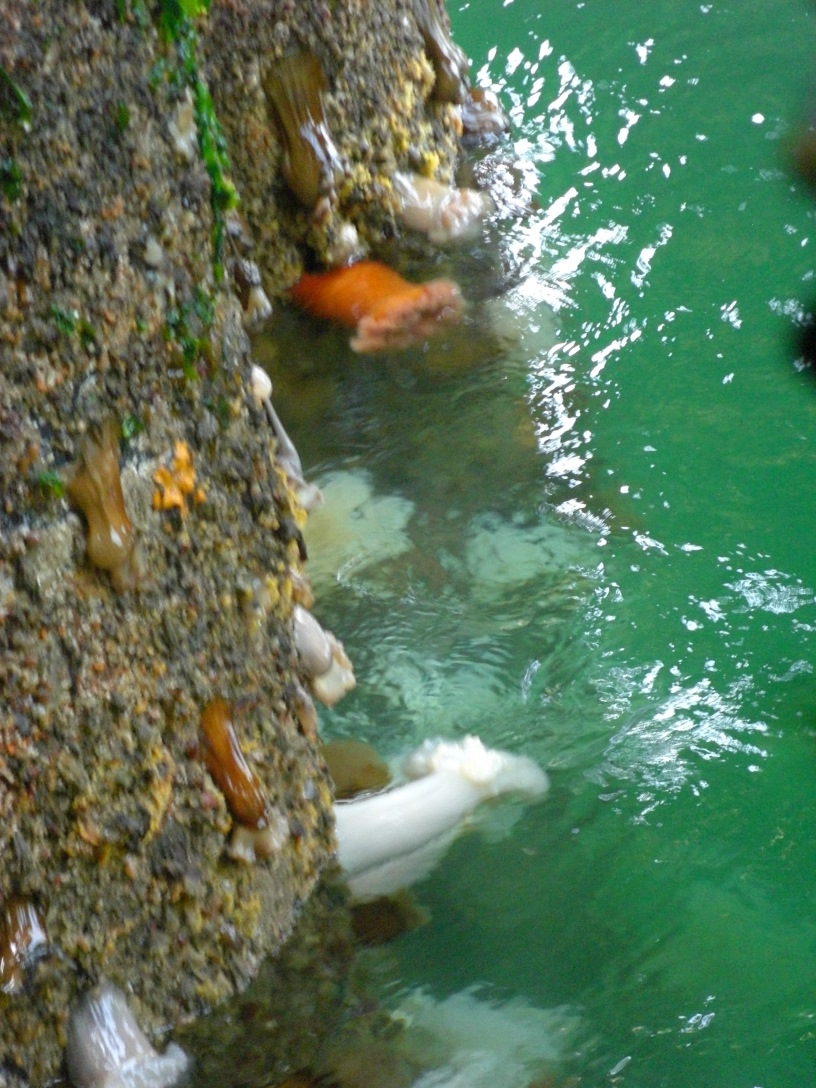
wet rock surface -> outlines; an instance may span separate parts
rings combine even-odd
[[[279,949],[333,850],[332,791],[325,765],[298,710],[302,692],[292,631],[292,581],[303,569],[302,512],[278,463],[269,421],[251,389],[251,354],[229,264],[248,246],[270,293],[279,294],[296,279],[306,260],[325,260],[344,222],[353,222],[367,247],[393,232],[389,177],[398,166],[434,172],[455,153],[456,116],[451,106],[428,103],[434,76],[405,0],[314,5],[217,0],[197,29],[207,53],[202,65],[227,136],[244,223],[240,240],[227,238],[224,281],[214,276],[212,180],[190,134],[190,97],[177,44],[158,35],[159,4],[7,0],[0,8],[0,798],[0,900],[35,933],[5,919],[0,937],[0,1053],[8,1082],[40,1084],[61,1073],[67,1015],[78,994],[103,975],[125,991],[141,1026],[153,1038],[193,1021],[249,985],[265,958]],[[319,215],[297,205],[281,174],[282,143],[264,91],[270,66],[292,47],[317,54],[326,74],[325,115],[343,162],[334,193]],[[201,716],[216,698],[228,702],[240,750],[279,820],[280,848],[254,866],[233,860],[224,852],[234,818],[202,755]],[[72,480],[102,445],[110,462],[95,482],[102,520],[77,498]],[[346,923],[326,907],[318,929],[327,942]],[[290,1031],[313,1032],[314,1006],[304,1003]]]
[[[412,0],[344,0],[340,3],[299,4],[272,0],[240,0],[214,5],[203,37],[218,115],[228,135],[235,180],[242,197],[240,212],[252,230],[253,252],[270,293],[277,294],[296,283],[305,265],[344,263],[348,253],[342,240],[350,224],[358,236],[357,256],[384,247],[399,231],[394,176],[399,169],[450,177],[462,129],[459,109],[434,97],[435,71],[424,45]],[[333,147],[324,174],[324,199],[305,207],[285,178],[286,141],[282,138],[277,89],[286,79],[291,110],[305,109],[304,100],[311,89],[312,116],[320,110]],[[316,60],[321,76],[314,76]]]

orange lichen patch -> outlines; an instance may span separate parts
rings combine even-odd
[[[225,796],[228,807],[236,822],[248,828],[259,829],[265,825],[267,812],[267,800],[263,787],[256,774],[251,770],[241,749],[233,725],[230,705],[222,697],[217,697],[207,704],[201,716],[201,727],[204,738],[203,754],[205,764],[213,780]]]
[[[143,804],[149,814],[150,822],[143,840],[144,845],[156,836],[163,825],[165,816],[173,797],[173,784],[177,768],[170,751],[162,745],[157,744],[152,747],[146,762],[151,772],[150,790]]]
[[[440,279],[421,284],[410,283],[394,270],[380,262],[364,260],[348,266],[317,274],[305,273],[290,291],[291,298],[313,315],[349,326],[356,326],[356,334],[350,342],[353,351],[370,352],[405,347],[425,340],[445,326],[460,321],[463,307],[459,289],[453,282]]]
[[[170,467],[161,464],[153,474],[153,481],[158,485],[153,494],[152,501],[153,508],[157,510],[168,510],[177,507],[183,517],[187,512],[187,500],[189,496],[194,504],[205,502],[206,496],[204,489],[200,486],[196,486],[196,477],[192,462],[192,456],[186,442],[180,440],[175,443],[173,460]]]
[[[143,561],[137,546],[134,530],[124,505],[119,466],[119,448],[117,428],[109,418],[102,426],[84,436],[80,449],[80,456],[66,481],[66,491],[71,501],[82,510],[88,524],[87,555],[93,565],[110,572],[113,585],[119,592],[136,588],[144,577]]]

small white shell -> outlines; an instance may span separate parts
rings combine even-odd
[[[149,235],[145,242],[143,257],[146,264],[153,268],[158,268],[162,263],[164,259],[164,252],[160,243],[153,235]]]
[[[195,122],[193,101],[191,93],[189,88],[185,88],[184,96],[178,105],[174,116],[168,123],[168,128],[173,141],[174,148],[181,158],[189,162],[193,161],[197,153],[198,147],[197,127]]]
[[[308,738],[313,739],[319,735],[319,721],[315,705],[310,695],[304,688],[297,684],[295,690],[293,700],[293,711],[301,729]]]
[[[290,573],[292,588],[292,596],[294,601],[306,609],[312,609],[314,602],[314,595],[310,579],[303,572],[293,569]]]
[[[327,264],[331,267],[344,265],[362,256],[364,251],[356,227],[348,221],[343,221],[337,229],[335,240],[327,249],[325,256]]]

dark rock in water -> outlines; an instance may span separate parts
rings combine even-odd
[[[356,938],[365,945],[371,946],[387,943],[404,933],[428,923],[430,916],[418,903],[409,890],[402,890],[390,896],[380,896],[373,900],[353,904],[351,909],[353,930]]]
[[[371,745],[353,738],[337,738],[324,743],[322,749],[335,789],[335,795],[338,800],[346,800],[364,792],[379,790],[387,786],[391,779],[391,774],[387,764],[379,756]]]

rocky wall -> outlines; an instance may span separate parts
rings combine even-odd
[[[348,222],[365,249],[386,239],[394,227],[388,176],[397,164],[430,172],[449,168],[456,145],[456,111],[430,100],[435,76],[408,0],[303,4],[282,0],[215,0],[208,16],[189,18],[207,4],[129,0],[2,0],[0,15],[0,1057],[35,1085],[60,1073],[68,1011],[78,994],[103,974],[125,990],[147,1034],[188,1023],[245,988],[265,957],[279,948],[332,852],[332,795],[293,641],[292,610],[306,558],[300,531],[304,516],[276,454],[274,434],[253,388],[239,263],[251,256],[274,302],[297,277],[305,262],[325,260]],[[305,51],[320,58],[326,119],[340,155],[328,198],[317,211],[294,195],[281,119],[268,104],[270,77],[281,57]],[[209,714],[228,719],[224,744],[236,746],[264,812],[248,817],[217,772],[202,724]],[[252,864],[231,858],[227,846],[241,821],[272,829],[263,858]]]

